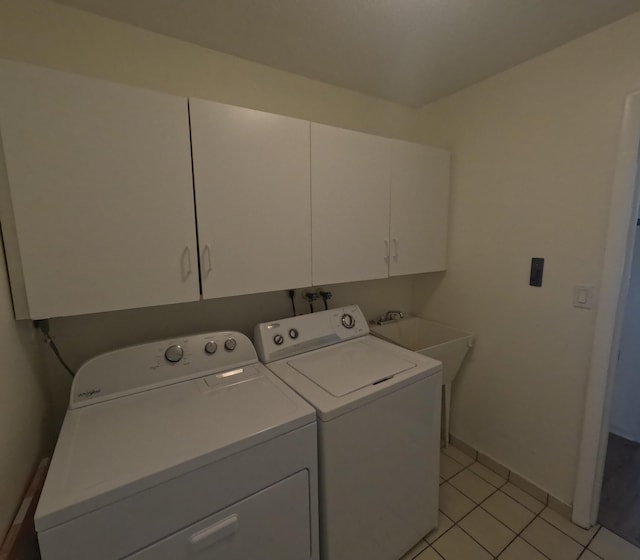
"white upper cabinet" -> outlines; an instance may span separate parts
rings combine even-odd
[[[311,123],[312,239],[313,281],[315,285],[381,278],[388,277],[390,160],[389,139],[334,127]]]
[[[309,122],[267,113],[191,98],[190,103],[194,177],[203,297],[209,298],[270,291],[311,285],[310,176]]]
[[[393,276],[437,271],[446,269],[449,184],[450,152],[442,149],[392,139],[390,238],[391,250],[389,273]]]
[[[115,310],[435,271],[445,269],[448,207],[449,157],[448,151],[209,101],[183,98],[8,61],[0,61],[0,218],[16,318],[35,319]]]
[[[0,162],[0,198],[2,225],[17,318],[41,318],[197,300],[199,294],[187,104],[186,99],[11,62],[0,62],[0,127],[4,160]]]
[[[450,154],[447,150],[311,123],[313,285],[363,280],[443,270],[446,266]]]

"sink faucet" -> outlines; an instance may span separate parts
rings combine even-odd
[[[378,319],[377,323],[380,325],[390,322],[396,321],[400,319],[404,318],[404,312],[397,310],[388,311]]]

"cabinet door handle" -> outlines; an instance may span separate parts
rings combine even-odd
[[[181,260],[183,276],[183,280],[185,280],[189,277],[192,272],[191,261],[191,252],[189,246],[185,246],[183,251]]]
[[[194,552],[199,552],[213,545],[221,540],[230,536],[239,529],[239,521],[237,513],[232,515],[205,528],[193,534],[189,539],[189,545]]]
[[[394,248],[393,259],[397,261],[398,259],[398,242],[397,238],[393,238],[393,244]]]
[[[204,248],[202,254],[202,259],[205,264],[206,262],[206,268],[204,269],[203,276],[206,279],[212,270],[212,266],[211,253],[210,247],[207,243]]]
[[[390,248],[388,239],[386,239],[384,240],[385,248],[385,254],[384,258],[385,262],[389,262]]]

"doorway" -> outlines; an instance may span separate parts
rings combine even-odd
[[[597,521],[603,526],[640,548],[640,464],[640,408],[637,403],[640,392],[640,312],[640,225],[637,221],[633,252],[631,258],[629,287],[624,308],[620,310],[622,323],[619,348],[612,384],[612,397],[608,439],[599,509]]]
[[[589,527],[595,524],[599,509],[609,432],[610,414],[614,390],[613,376],[611,372],[615,370],[622,332],[622,325],[630,281],[640,193],[638,186],[638,158],[640,142],[640,91],[628,95],[626,99],[614,176],[598,308],[585,399],[585,408],[577,469],[572,518],[575,523],[583,527]]]

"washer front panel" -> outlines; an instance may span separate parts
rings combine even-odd
[[[321,547],[324,560],[364,559],[369,560],[398,559],[437,524],[441,380],[438,375],[425,378],[329,421],[319,423],[321,489],[323,506],[321,510]]]

